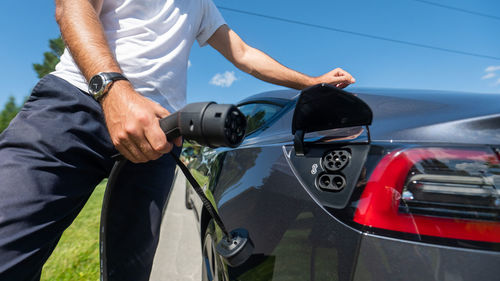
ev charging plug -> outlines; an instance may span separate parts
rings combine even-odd
[[[243,115],[234,105],[222,104],[217,104],[213,102],[203,102],[199,103],[190,103],[180,110],[160,120],[160,126],[170,140],[175,138],[181,136],[188,140],[193,141],[203,146],[216,147],[237,147],[243,140],[246,127],[246,121]]]
[[[246,120],[243,114],[234,105],[224,104],[217,104],[213,102],[191,103],[180,110],[160,120],[160,126],[169,141],[181,136],[187,140],[196,142],[200,145],[212,147],[229,147],[233,148],[239,146],[243,140],[246,127]],[[216,250],[226,261],[232,267],[240,265],[250,257],[254,248],[247,231],[241,228],[228,232],[213,205],[207,198],[197,182],[186,167],[175,154],[170,153],[202,201],[206,209],[223,232],[223,239],[216,245]],[[101,281],[108,280],[106,239],[107,223],[109,219],[108,207],[121,169],[127,161],[124,157],[120,157],[116,162],[110,174],[104,196],[101,214],[100,239],[100,245]]]

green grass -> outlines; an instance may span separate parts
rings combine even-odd
[[[99,253],[98,249],[99,237],[99,224],[100,214],[106,182],[105,180],[98,185],[81,212],[70,227],[64,232],[59,243],[51,256],[43,268],[41,281],[50,281],[54,280],[61,281],[95,281],[99,280]]]

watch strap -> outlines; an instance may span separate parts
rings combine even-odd
[[[107,80],[115,81],[122,80],[128,80],[123,74],[116,72],[104,72],[100,74],[104,74],[102,75],[106,76]]]

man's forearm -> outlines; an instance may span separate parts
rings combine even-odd
[[[343,88],[355,82],[354,78],[344,70],[337,68],[317,77],[312,77],[286,67],[261,51],[248,45],[232,30],[227,25],[222,25],[207,42],[241,70],[250,74],[261,80],[283,86],[300,90],[319,83],[327,83],[338,87]]]
[[[109,47],[101,24],[98,15],[102,5],[102,0],[96,0],[92,1],[84,0],[56,0],[56,19],[60,27],[62,36],[71,53],[73,58],[84,76],[88,80],[97,73],[103,71],[121,72],[119,65],[116,61]]]
[[[266,54],[259,50],[249,46],[244,55],[240,60],[241,69],[261,80],[271,83],[295,89],[302,89],[318,83],[317,79],[286,67],[275,60]]]

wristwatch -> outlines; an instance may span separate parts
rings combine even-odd
[[[114,72],[100,72],[92,77],[89,82],[88,86],[90,95],[96,100],[99,101],[106,95],[111,86],[114,81],[123,80],[129,80],[120,73]]]

